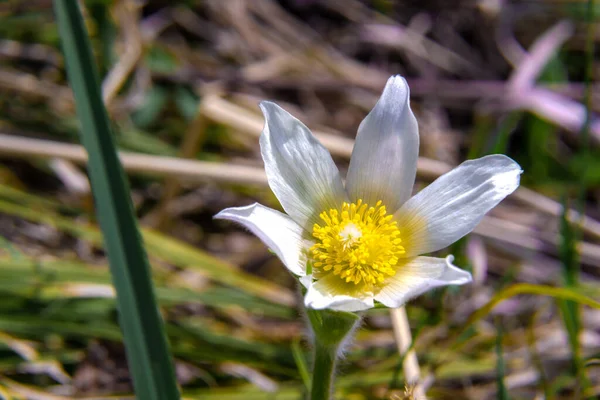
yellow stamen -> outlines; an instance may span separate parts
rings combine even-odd
[[[320,217],[323,223],[313,225],[313,237],[317,240],[310,250],[314,263],[313,267],[317,276],[332,273],[340,277],[347,283],[375,285],[384,281],[386,277],[395,275],[398,258],[406,252],[401,245],[400,232],[392,215],[387,215],[386,207],[379,200],[373,208],[365,204],[360,199],[355,203],[343,203],[341,211],[334,209],[321,213]]]

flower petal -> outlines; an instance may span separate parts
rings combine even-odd
[[[266,123],[260,138],[261,151],[269,184],[287,214],[299,224],[308,231],[312,231],[312,225],[318,221],[318,216],[321,212],[334,208],[338,209],[347,198],[339,172],[328,150],[315,138],[307,127],[283,109],[272,102],[261,102],[260,106],[266,119]]]
[[[401,307],[409,300],[433,288],[449,285],[462,285],[472,281],[472,277],[470,273],[457,267],[452,264],[454,257],[450,255],[444,259],[440,258],[426,257],[419,257],[408,260],[404,260],[406,263],[400,266],[397,273],[386,281],[384,287],[375,295],[375,299],[388,307],[393,308]]]
[[[366,310],[374,306],[372,293],[362,293],[358,290],[348,292],[348,285],[355,285],[351,283],[346,285],[338,276],[330,274],[312,283],[309,287],[304,299],[306,307],[314,309],[328,309],[351,312]]]
[[[348,171],[346,188],[351,201],[361,199],[371,206],[381,199],[390,214],[394,212],[410,197],[415,179],[419,147],[418,124],[411,110],[409,100],[409,88],[404,78],[395,75],[388,80],[381,97],[373,109],[360,124]]]
[[[404,204],[394,215],[402,232],[402,244],[406,251],[405,257],[409,258],[441,249],[453,243],[472,231],[485,214],[519,186],[520,175],[522,171],[519,165],[511,159],[502,155],[491,155],[479,159],[466,161],[451,171],[443,175]]]
[[[307,289],[312,285],[313,279],[312,273],[311,275],[306,275],[299,278],[299,281],[303,287]]]
[[[255,204],[243,207],[230,208],[223,210],[213,217],[217,219],[224,219],[236,222],[244,226],[263,241],[281,260],[288,269],[295,275],[304,276],[306,273],[306,260],[305,249],[311,246],[302,237],[303,229],[288,216],[280,212],[261,205],[255,202]]]

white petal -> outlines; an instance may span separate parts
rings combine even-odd
[[[400,307],[413,298],[433,288],[449,285],[462,285],[472,281],[472,277],[470,273],[459,268],[452,264],[454,256],[449,256],[444,259],[440,258],[426,257],[419,257],[409,260],[399,268],[395,276],[391,277],[385,282],[385,286],[375,295],[375,299],[388,307],[393,308]]]
[[[301,276],[299,280],[302,285],[303,286],[308,289],[311,285],[313,281],[313,277],[312,274],[310,275]]]
[[[455,242],[473,230],[483,216],[519,186],[520,175],[522,171],[519,165],[511,159],[502,155],[491,155],[479,159],[467,161],[439,178],[408,201],[396,212],[395,216],[402,234],[402,244],[406,251],[405,257],[411,257],[439,250]]]
[[[410,197],[415,178],[419,146],[418,124],[411,110],[409,100],[409,88],[404,78],[397,76],[389,78],[381,97],[374,108],[360,124],[348,171],[346,187],[350,200],[355,201],[360,199],[372,206],[380,199],[387,208],[389,213],[393,213]]]
[[[288,269],[295,275],[304,276],[306,273],[306,260],[305,249],[310,246],[302,237],[303,232],[302,228],[289,217],[282,213],[256,203],[255,204],[243,207],[229,208],[218,213],[214,218],[219,219],[224,219],[236,222],[244,226],[263,241],[281,260]]]
[[[334,163],[328,150],[315,138],[307,127],[287,112],[272,102],[261,102],[260,106],[267,120],[260,139],[261,151],[269,184],[287,214],[305,229],[310,232],[314,223],[319,221],[318,216],[321,212],[334,208],[339,208],[347,198],[338,169]]]
[[[355,291],[355,293],[347,293],[346,287],[348,286],[337,276],[331,274],[316,281],[309,287],[304,299],[306,307],[314,309],[328,309],[351,312],[365,310],[373,307],[374,305],[372,293],[360,293],[360,291]],[[348,285],[355,285],[351,283]]]

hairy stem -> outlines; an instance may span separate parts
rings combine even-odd
[[[329,399],[331,394],[333,391],[333,379],[337,355],[339,346],[333,345],[328,345],[321,343],[317,339],[315,343],[314,354],[313,378],[311,388],[311,400],[324,400]]]
[[[311,388],[311,400],[328,400],[333,392],[333,385],[336,360],[341,346],[346,340],[353,330],[360,318],[357,314],[327,310],[318,310],[308,309],[306,310],[314,335],[314,357],[313,372]]]

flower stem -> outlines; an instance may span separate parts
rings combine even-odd
[[[334,372],[338,349],[339,346],[334,346],[322,344],[317,339],[314,350],[315,354],[313,370],[313,377],[311,389],[311,400],[324,400],[329,399],[333,389],[333,378]]]
[[[328,400],[333,390],[334,375],[336,360],[342,344],[350,334],[360,318],[357,314],[327,310],[318,310],[308,309],[306,310],[314,335],[314,357],[313,372],[311,388],[311,400]]]

